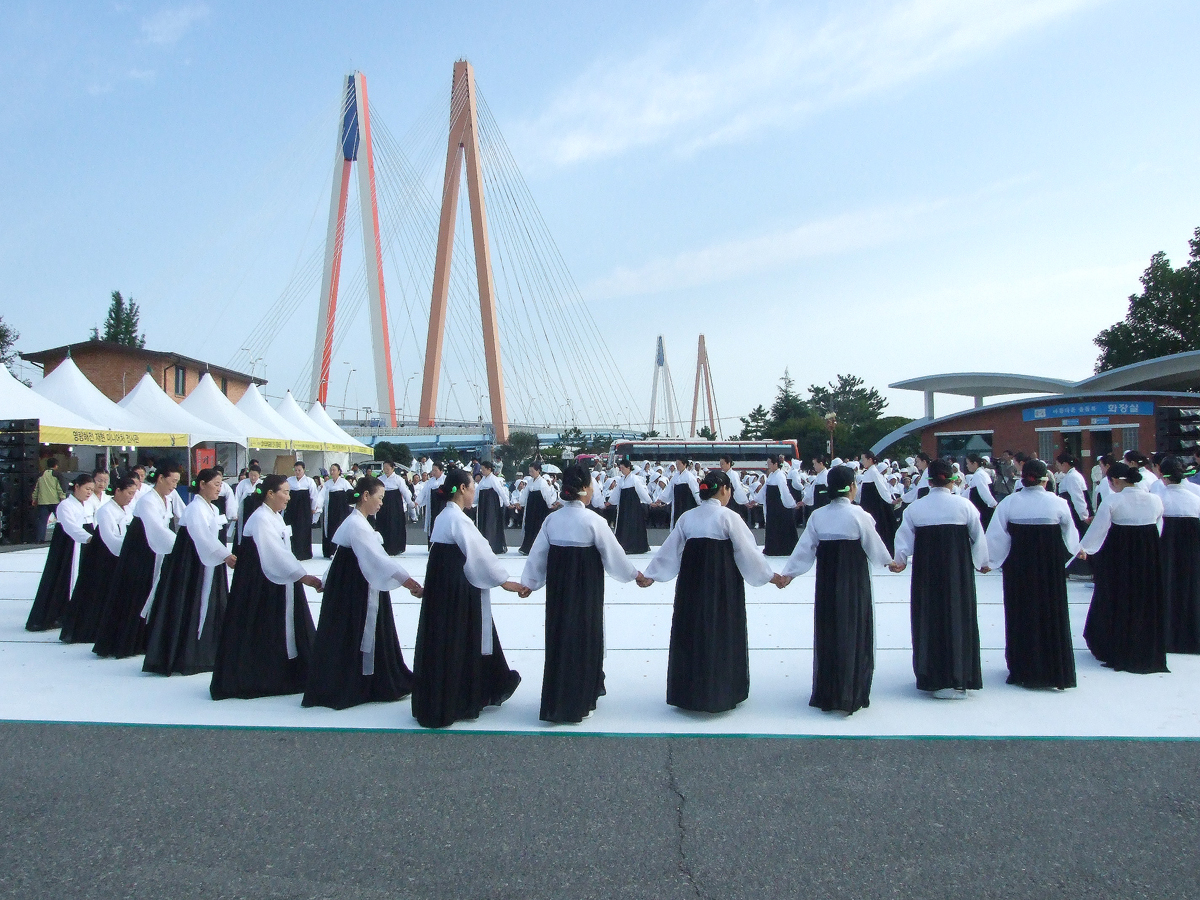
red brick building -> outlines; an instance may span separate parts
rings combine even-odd
[[[259,385],[265,384],[266,380],[172,352],[141,349],[106,341],[85,341],[32,353],[20,353],[21,358],[43,368],[44,374],[49,374],[69,355],[81,371],[97,388],[114,402],[118,402],[134,388],[143,375],[149,372],[164,391],[178,402],[183,400],[197,385],[207,371],[231,402],[237,403],[252,382]]]
[[[961,373],[921,377],[892,384],[892,388],[922,391],[925,396],[925,416],[888,435],[875,447],[877,453],[907,434],[919,433],[923,450],[932,456],[959,458],[974,451],[989,456],[1007,450],[1022,451],[1048,461],[1065,450],[1079,458],[1088,470],[1098,456],[1135,449],[1147,454],[1170,448],[1159,446],[1159,427],[1168,408],[1200,408],[1200,351],[1191,351],[1133,364],[1104,372],[1078,382],[1003,373]],[[939,417],[934,412],[934,396],[939,393],[973,397],[976,408]],[[985,405],[984,398],[1020,394],[1027,398]]]

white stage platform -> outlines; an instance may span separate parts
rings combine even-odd
[[[870,707],[849,717],[823,713],[807,705],[811,684],[814,579],[811,573],[781,592],[772,586],[747,590],[752,685],[749,699],[733,712],[717,715],[683,713],[665,704],[665,675],[674,584],[657,584],[647,589],[606,582],[607,657],[605,666],[607,692],[595,714],[579,726],[550,726],[538,721],[543,645],[543,591],[523,601],[508,592],[493,591],[494,617],[507,658],[525,679],[511,701],[453,729],[546,734],[660,734],[881,737],[907,736],[1199,738],[1200,730],[1200,657],[1170,655],[1170,674],[1136,675],[1105,670],[1088,653],[1081,637],[1092,585],[1072,582],[1069,588],[1079,687],[1066,692],[1032,691],[1005,685],[1003,613],[999,573],[978,576],[979,612],[985,688],[963,701],[937,701],[916,690],[911,665],[907,573],[896,576],[881,570],[874,577],[878,655]],[[33,635],[23,629],[46,556],[45,548],[0,554],[0,720],[251,727],[419,730],[405,701],[340,711],[301,708],[299,696],[214,702],[208,697],[209,675],[167,678],[141,673],[142,658],[114,661],[95,658],[88,645],[61,645],[56,631]],[[400,590],[392,593],[395,616],[406,660],[411,663],[420,603]],[[411,574],[423,582],[427,551],[420,546],[401,557]],[[520,574],[524,559],[513,551],[504,559],[514,578]],[[327,560],[315,559],[306,566],[318,576],[329,566]],[[315,621],[319,611],[319,594],[309,593]]]

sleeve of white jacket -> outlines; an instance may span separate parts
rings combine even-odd
[[[189,530],[189,534],[195,547],[202,564],[206,566],[215,566],[223,562],[230,554],[229,549],[219,541],[216,533],[208,527],[206,522],[203,526],[196,528],[195,532]],[[196,515],[197,520],[202,517]]]
[[[475,588],[486,589],[497,587],[510,579],[501,561],[496,557],[487,541],[474,526],[462,529],[459,545],[466,557],[464,572],[467,579]]]
[[[990,560],[997,568],[1004,563],[1011,549],[1011,538],[1008,532],[1008,504],[1002,502],[997,507],[986,532]]]
[[[155,514],[141,517],[145,528],[147,542],[156,555],[163,555],[169,553],[173,548],[177,534],[170,529],[159,515]]]
[[[124,538],[124,532],[120,527],[124,512],[116,503],[113,504],[119,512],[115,514],[97,514],[97,532],[112,555],[119,557]]]
[[[1068,508],[1061,508],[1060,512],[1059,521],[1064,543],[1070,555],[1075,556],[1079,552],[1080,540],[1079,535],[1073,519]]]
[[[82,544],[88,543],[92,536],[84,527],[86,509],[72,497],[68,497],[59,503],[56,509],[56,518],[66,534],[76,542]]]
[[[753,586],[760,586],[768,583],[775,574],[765,557],[755,542],[753,534],[742,518],[730,512],[726,519],[728,530],[728,536],[732,544],[736,564],[743,578]]]
[[[874,522],[869,513],[856,508],[860,534],[859,539],[865,553],[869,560],[879,566],[889,566],[893,560],[877,531]]]
[[[277,534],[264,534],[270,529],[261,529],[255,537],[255,544],[258,550],[261,567],[266,578],[274,584],[285,585],[293,584],[305,576],[306,572],[302,564],[291,552],[290,545]]]
[[[649,505],[652,501],[645,481],[641,477],[634,478],[634,487],[641,502]],[[616,500],[619,502],[619,491]]]
[[[364,577],[372,589],[380,591],[390,591],[399,588],[410,578],[409,574],[397,560],[387,555],[383,547],[381,533],[369,529],[369,525],[365,528],[356,528],[352,536],[352,547]]]
[[[901,525],[896,531],[894,544],[895,550],[894,558],[897,563],[907,564],[912,554],[915,542],[915,529],[909,517],[909,510],[906,510],[902,517]]]
[[[605,572],[615,580],[621,583],[628,583],[636,578],[637,570],[604,520],[598,518],[592,525],[596,547],[601,556]]]
[[[989,554],[986,536],[983,529],[979,511],[971,504],[968,520],[968,527],[972,548],[972,556],[974,565],[978,570],[989,566]]]
[[[795,547],[783,567],[780,574],[785,577],[792,578],[802,575],[810,570],[815,563],[817,550],[819,545],[819,536],[811,521],[801,535]]]
[[[682,528],[676,527],[670,533],[649,564],[643,571],[644,576],[655,581],[667,581],[677,577],[680,568],[684,546],[686,542]]]
[[[549,541],[546,528],[542,528],[534,542],[524,565],[520,579],[520,583],[533,590],[537,590],[545,586],[547,578]]]
[[[1100,507],[1080,542],[1080,549],[1090,555],[1099,551],[1103,544],[1112,523],[1112,512],[1113,502],[1103,502]]]

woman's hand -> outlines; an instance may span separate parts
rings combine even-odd
[[[635,579],[637,585],[642,588],[646,588],[654,584],[654,580],[645,576],[640,572],[638,572]]]
[[[889,564],[887,568],[894,573],[902,573],[906,568],[908,563],[895,561]]]
[[[323,592],[323,583],[317,576],[311,575],[305,575],[300,579],[300,583],[310,587],[319,592]]]
[[[423,595],[423,588],[421,584],[411,577],[402,584],[407,589],[413,597],[420,599]]]
[[[224,561],[228,568],[232,569],[236,567],[237,557],[233,554],[229,554]]]
[[[1077,553],[1077,559],[1083,561],[1088,559],[1088,555],[1085,551],[1081,550]]]
[[[790,584],[793,579],[791,576],[785,576],[775,573],[769,583],[774,584],[779,589],[784,589]]]
[[[519,594],[525,587],[520,582],[509,580],[500,585],[503,590]]]

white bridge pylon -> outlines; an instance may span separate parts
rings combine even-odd
[[[386,301],[383,276],[383,264],[366,80],[361,71],[347,75],[334,166],[324,265],[320,295],[311,393],[323,406],[327,404],[349,185],[352,165],[357,161],[361,218],[378,408],[385,423],[397,425]]]

